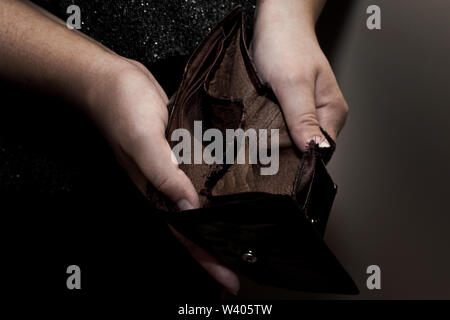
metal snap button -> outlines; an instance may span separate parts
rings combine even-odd
[[[317,218],[311,218],[310,221],[313,225],[314,224],[319,223],[320,220]]]
[[[242,259],[246,262],[252,264],[256,262],[257,261],[257,257],[254,254],[252,250],[249,250],[242,255]]]

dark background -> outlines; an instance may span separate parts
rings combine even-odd
[[[371,1],[360,0],[351,2],[331,1],[319,25],[321,43],[331,62],[342,90],[350,106],[348,122],[339,139],[337,151],[329,166],[330,173],[340,187],[329,222],[325,240],[355,280],[361,291],[359,296],[314,295],[261,287],[243,279],[239,298],[296,299],[300,298],[365,299],[450,299],[449,214],[449,152],[450,99],[448,91],[450,70],[449,18],[450,3],[443,0],[421,1],[417,0]],[[1,97],[0,134],[1,225],[4,248],[4,278],[20,295],[27,291],[38,296],[40,291],[64,290],[66,276],[63,267],[77,260],[90,279],[102,275],[98,287],[110,283],[118,270],[141,284],[139,291],[147,293],[164,289],[169,296],[177,293],[180,287],[195,288],[199,298],[216,289],[177,244],[155,220],[148,216],[148,209],[117,166],[105,143],[88,121],[74,111],[61,111],[61,103],[50,99],[42,106],[41,98],[2,83]],[[382,12],[382,30],[371,31],[366,28],[366,8],[373,4],[380,5]],[[366,290],[366,268],[373,263],[381,267],[381,290]],[[167,78],[167,66],[155,65],[152,71],[168,89],[172,80]],[[129,292],[123,277],[115,288],[116,292]],[[173,71],[182,70],[183,58],[172,64]],[[170,246],[164,248],[157,243],[163,239],[169,239]]]

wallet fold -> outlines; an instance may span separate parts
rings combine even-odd
[[[181,85],[168,104],[169,120],[166,135],[172,149],[176,143],[171,139],[174,131],[181,128],[193,134],[196,122],[201,122],[203,130],[216,129],[225,136],[227,130],[278,130],[279,165],[277,173],[272,175],[262,175],[260,170],[266,166],[260,163],[228,164],[224,161],[212,164],[181,163],[180,167],[191,180],[199,195],[201,209],[179,212],[175,205],[148,183],[148,198],[170,224],[183,235],[210,253],[228,267],[262,284],[298,290],[355,294],[359,291],[351,278],[322,240],[337,188],[326,169],[326,163],[330,160],[335,148],[335,143],[326,132],[322,130],[330,144],[331,148],[320,148],[314,142],[310,142],[307,151],[303,153],[296,148],[289,134],[281,108],[271,89],[260,80],[247,46],[242,9],[238,6],[214,27],[196,49],[187,63]],[[203,142],[201,148],[203,153],[207,145]]]

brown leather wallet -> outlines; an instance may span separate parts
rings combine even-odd
[[[327,292],[356,293],[358,290],[349,276],[323,242],[322,238],[337,188],[330,177],[325,167],[335,148],[335,142],[322,130],[332,148],[320,148],[312,141],[306,152],[301,153],[292,142],[278,102],[270,88],[263,84],[258,76],[247,48],[242,9],[237,7],[214,28],[195,50],[188,62],[181,85],[169,102],[169,118],[167,137],[172,148],[179,142],[171,140],[174,130],[182,128],[193,135],[195,121],[201,121],[203,130],[214,129],[226,136],[227,129],[262,130],[277,129],[279,134],[279,162],[277,174],[262,175],[260,170],[266,166],[260,163],[226,164],[225,158],[219,163],[179,164],[181,168],[192,181],[199,194],[202,209],[178,212],[177,207],[149,184],[148,197],[164,216],[177,230],[215,256],[219,261],[261,283],[294,289]],[[203,142],[200,149],[203,153],[208,143]],[[190,147],[196,148],[193,140]]]

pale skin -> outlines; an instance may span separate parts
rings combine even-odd
[[[168,119],[167,106],[168,97],[151,73],[140,63],[120,56],[79,32],[68,29],[65,23],[42,9],[26,1],[14,0],[1,0],[0,8],[0,77],[31,89],[45,91],[64,98],[81,110],[94,121],[109,142],[119,162],[123,166],[138,189],[143,193],[147,180],[177,204],[182,211],[199,207],[198,196],[190,180],[171,160],[171,150],[164,134]],[[317,41],[314,26],[326,0],[260,0],[257,4],[254,34],[251,46],[251,51],[259,76],[272,87],[280,103],[292,137],[298,148],[304,151],[309,141],[314,140],[322,147],[329,147],[318,126],[322,126],[334,140],[344,125],[348,109],[331,68]],[[239,280],[235,273],[218,263],[216,259],[171,228],[179,240],[185,244],[195,259],[220,283],[233,294],[239,291]]]

